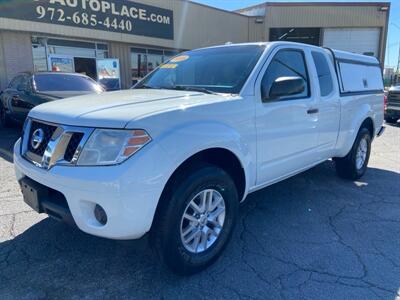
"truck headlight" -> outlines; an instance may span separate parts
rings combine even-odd
[[[106,165],[112,165],[121,163],[138,151],[144,146],[151,141],[151,138],[146,131],[141,129],[135,130],[125,130],[103,129],[96,129],[90,137],[83,148],[78,160],[77,165],[85,166]]]

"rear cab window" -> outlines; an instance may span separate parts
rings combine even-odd
[[[327,96],[332,93],[333,89],[333,80],[331,71],[329,67],[329,64],[326,57],[323,53],[315,51],[312,51],[311,53],[316,68],[318,79],[321,97],[323,97]]]

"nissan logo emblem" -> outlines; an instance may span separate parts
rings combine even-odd
[[[44,133],[43,129],[39,128],[34,131],[31,138],[31,145],[34,150],[38,149],[43,141],[44,139]]]

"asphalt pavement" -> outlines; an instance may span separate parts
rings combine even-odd
[[[328,161],[304,173],[250,195],[241,208],[240,218],[231,242],[219,260],[204,272],[188,277],[174,275],[162,266],[149,246],[147,237],[134,241],[115,241],[94,237],[34,212],[24,203],[15,178],[12,161],[12,146],[20,134],[20,128],[0,129],[0,299],[92,299],[96,298],[169,299],[282,299],[400,299],[400,125],[394,126],[388,125],[383,136],[374,140],[369,169],[361,180],[354,182],[342,180],[336,176],[332,162]]]

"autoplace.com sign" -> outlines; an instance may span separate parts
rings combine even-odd
[[[168,39],[173,39],[173,12],[170,10],[125,0],[23,0],[11,0],[7,1],[0,1],[0,17],[24,20],[79,27],[139,35]]]

